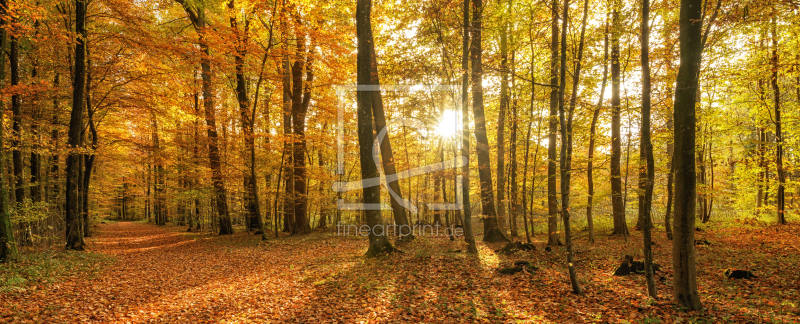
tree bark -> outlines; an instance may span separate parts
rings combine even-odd
[[[373,130],[373,105],[375,100],[373,96],[377,91],[357,91],[358,119],[358,130],[359,152],[362,179],[378,177],[378,171],[373,159],[372,147],[374,139]],[[374,61],[374,45],[372,33],[370,16],[371,12],[371,0],[357,0],[356,16],[358,52],[357,57],[357,84],[378,86],[374,82],[372,65]],[[381,231],[381,236],[375,230],[369,230],[369,248],[366,254],[367,258],[379,255],[396,251],[387,238],[385,231]],[[380,204],[380,186],[362,188],[364,204]],[[367,224],[371,229],[379,227],[383,225],[381,210],[364,210]]]
[[[650,129],[651,109],[651,81],[649,59],[649,36],[650,30],[649,26],[650,0],[643,0],[642,9],[641,38],[642,86],[641,130],[640,145],[643,149],[644,155],[644,160],[643,162],[646,166],[646,178],[644,184],[642,215],[644,220],[643,225],[643,243],[645,263],[645,273],[648,291],[648,295],[652,298],[657,298],[657,289],[655,285],[653,263],[652,239],[651,230],[652,225],[651,216],[651,210],[655,172],[654,165],[653,149],[651,141]]]
[[[566,84],[566,37],[568,30],[568,26],[569,0],[564,0],[563,5],[561,39],[560,66],[559,72],[560,76],[558,100],[559,114],[559,120],[561,131],[560,166],[561,190],[562,203],[560,212],[564,223],[568,270],[573,292],[577,294],[581,294],[582,290],[578,282],[574,261],[569,208],[570,204],[570,172],[568,164],[568,157],[570,149],[569,132],[570,126],[566,120],[565,94]],[[577,83],[580,70],[580,61],[576,63],[574,83]],[[588,9],[588,0],[586,0],[585,9]]]
[[[465,239],[468,245],[467,251],[472,254],[478,254],[472,226],[470,194],[470,169],[469,162],[470,158],[469,151],[470,144],[469,127],[469,98],[468,94],[469,86],[469,77],[468,73],[469,63],[470,18],[469,16],[470,0],[463,0],[463,6],[462,10],[463,20],[462,55],[462,85],[461,98],[462,120],[462,128],[461,141],[462,139],[461,153],[462,157],[466,159],[466,163],[462,168],[462,190],[464,223],[463,223]]]
[[[391,195],[390,199],[393,215],[396,225],[400,226],[405,225],[410,225],[405,207],[401,205],[399,200],[403,197],[399,183],[396,177],[396,170],[390,136],[388,128],[386,131],[385,136],[380,144],[381,160],[385,178],[389,187],[396,195]],[[386,119],[380,90],[372,93],[372,112],[374,129],[376,133],[380,133],[386,126]],[[380,83],[376,55],[374,51],[374,44],[370,43],[372,52],[370,56],[370,84],[379,85]],[[413,240],[413,233],[410,235],[401,237],[405,240]]]
[[[253,126],[254,113],[251,115],[250,104],[244,72],[245,65],[244,61],[246,56],[249,40],[249,21],[245,21],[243,30],[240,30],[236,15],[235,0],[230,0],[227,5],[229,12],[229,24],[235,35],[235,53],[234,58],[236,82],[236,97],[238,102],[245,147],[248,157],[247,170],[243,173],[244,182],[246,210],[248,214],[247,220],[248,224],[247,228],[257,228],[262,234],[262,240],[267,237],[263,234],[265,231],[263,224],[258,197],[257,179],[255,176],[255,138]]]
[[[675,150],[674,157],[675,179],[675,209],[673,251],[673,297],[682,306],[692,310],[698,310],[702,308],[697,289],[696,271],[694,246],[696,189],[695,158],[696,105],[702,50],[701,36],[702,22],[702,0],[681,0],[679,41],[680,45],[680,65],[677,76],[674,110],[674,140]]]
[[[308,200],[308,195],[305,156],[306,152],[305,124],[305,120],[311,94],[311,86],[309,83],[313,81],[312,61],[304,59],[305,54],[304,34],[297,32],[302,37],[298,37],[297,52],[298,58],[294,63],[292,67],[292,130],[294,141],[293,149],[294,177],[294,217],[292,231],[293,234],[305,234],[311,231],[307,210]],[[307,73],[307,78],[305,88],[302,74],[304,65]]]
[[[590,128],[590,134],[587,163],[587,188],[588,192],[587,201],[587,213],[586,211],[589,234],[589,242],[595,242],[593,219],[594,191],[593,170],[593,166],[595,139],[598,121],[603,102],[605,89],[607,84],[608,66],[608,16],[607,14],[605,24],[604,41],[603,77],[600,94],[598,101],[597,107],[594,111]]]
[[[548,224],[548,245],[561,245],[558,229],[557,173],[557,157],[556,144],[558,128],[558,100],[559,88],[552,87],[550,94],[550,102],[548,148],[548,178],[547,182]],[[551,4],[551,12],[552,16],[551,31],[550,84],[554,85],[558,83],[559,34],[558,19],[558,0],[553,0]]]
[[[621,5],[619,0],[612,0],[613,5],[612,14],[611,47],[611,64],[612,84],[611,113],[612,117],[611,124],[612,133],[610,170],[612,195],[612,210],[614,227],[613,234],[618,235],[627,235],[628,231],[625,214],[624,199],[622,191],[622,187],[620,167],[621,156],[620,119],[621,110],[620,103],[620,35],[622,31],[620,19],[620,9]]]
[[[7,263],[16,262],[19,256],[12,226],[7,192],[8,188],[4,174],[0,174],[0,262]],[[6,14],[6,0],[0,0],[0,87],[5,87],[5,59],[7,32],[5,28],[6,23],[4,18]],[[5,137],[4,131],[5,127],[0,127],[0,148],[4,147]],[[0,172],[5,173],[5,159],[0,157]],[[5,101],[0,99],[0,112],[5,110]],[[4,114],[0,113],[0,126],[5,125],[4,118]]]
[[[473,0],[472,5],[473,12],[472,29],[472,79],[473,109],[475,128],[480,187],[480,191],[484,221],[484,242],[505,242],[510,241],[500,228],[494,203],[494,192],[492,186],[490,152],[486,128],[486,120],[484,111],[483,98],[482,38],[483,0]]]
[[[505,233],[507,227],[506,212],[506,205],[505,188],[506,184],[505,171],[506,164],[505,159],[505,130],[506,117],[509,105],[508,74],[508,45],[507,36],[508,23],[504,21],[501,26],[500,35],[500,97],[496,136],[497,170],[496,193],[497,191],[497,216],[500,230]],[[507,16],[507,12],[501,13],[504,20]]]
[[[19,91],[17,90],[12,95],[12,138],[11,142],[12,150],[12,161],[15,192],[14,197],[16,206],[24,203],[26,196],[24,173],[24,163],[22,153],[22,140],[23,136],[21,103]],[[9,56],[11,80],[11,86],[16,88],[19,84],[19,43],[17,38],[14,34],[10,34],[10,52]]]
[[[785,177],[783,163],[783,139],[782,128],[781,111],[780,90],[778,82],[778,72],[779,66],[777,25],[775,16],[777,13],[773,12],[771,28],[772,40],[772,57],[771,55],[772,71],[771,82],[774,95],[775,127],[776,153],[776,168],[778,180],[778,186],[776,195],[777,221],[778,224],[787,224],[785,216]]]
[[[75,23],[77,36],[74,57],[74,73],[72,109],[70,116],[68,142],[70,151],[67,160],[66,207],[66,250],[84,250],[81,226],[79,182],[81,182],[80,176],[80,165],[81,155],[76,151],[81,143],[81,130],[83,126],[83,117],[86,65],[86,39],[87,35],[86,26],[86,0],[75,0]]]

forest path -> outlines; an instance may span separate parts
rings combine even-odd
[[[268,253],[287,245],[282,243],[258,244],[258,237],[244,233],[220,237],[211,235],[180,232],[178,227],[160,227],[138,223],[122,222],[100,225],[95,237],[87,239],[88,251],[114,256],[115,261],[93,278],[78,274],[69,280],[17,295],[8,302],[10,307],[24,308],[30,319],[47,323],[70,322],[222,322],[261,322],[268,319],[290,318],[293,305],[302,306],[303,292],[298,281],[300,277],[293,268],[301,266],[304,259],[299,257],[304,250],[298,245],[281,253]]]
[[[89,252],[110,256],[114,261],[97,263],[67,279],[49,283],[37,283],[24,289],[0,294],[0,322],[17,323],[154,323],[265,323],[406,323],[515,322],[558,323],[644,321],[658,318],[669,324],[680,318],[703,318],[711,322],[761,322],[768,318],[789,323],[800,322],[800,309],[797,304],[800,262],[796,246],[800,225],[716,229],[696,234],[714,243],[709,246],[698,246],[698,282],[706,311],[689,313],[678,312],[671,301],[671,244],[661,235],[656,236],[655,260],[664,267],[663,280],[656,281],[661,298],[655,303],[647,299],[643,276],[615,277],[611,275],[624,252],[640,257],[641,235],[635,231],[626,243],[618,237],[599,236],[596,245],[578,240],[577,259],[584,295],[570,294],[562,248],[503,256],[495,254],[491,246],[480,243],[478,259],[453,250],[464,250],[464,241],[451,242],[445,238],[424,238],[400,247],[405,252],[375,259],[363,259],[367,244],[365,237],[337,237],[335,232],[316,232],[309,235],[275,238],[261,243],[260,236],[242,232],[227,236],[185,232],[185,227],[163,227],[138,223],[123,222],[99,225],[93,237],[87,239]],[[530,260],[541,269],[531,274],[501,275],[496,270],[520,259]],[[726,280],[721,273],[723,268],[754,268],[760,277],[756,280]],[[57,252],[51,258],[82,258],[85,252]]]

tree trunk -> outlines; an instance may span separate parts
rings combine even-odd
[[[512,240],[518,239],[517,216],[522,207],[518,198],[518,181],[517,174],[518,170],[517,159],[517,134],[519,130],[518,123],[518,109],[516,95],[514,91],[516,89],[515,84],[516,77],[515,64],[515,55],[516,51],[512,49],[511,60],[512,69],[511,86],[511,94],[512,121],[509,147],[511,160],[510,163],[510,200],[509,220],[510,224],[509,228],[511,234]]]
[[[83,198],[84,213],[83,214],[84,237],[91,237],[91,232],[89,210],[89,187],[95,159],[95,152],[98,147],[98,136],[95,122],[94,121],[94,109],[91,105],[90,93],[91,87],[91,60],[87,58],[86,89],[86,103],[88,122],[87,120],[91,138],[91,151],[87,154],[84,155],[83,190],[82,194]]]
[[[483,89],[482,44],[482,31],[483,7],[482,0],[473,0],[472,5],[473,10],[472,31],[472,80],[473,106],[479,175],[481,200],[484,219],[484,242],[505,242],[510,241],[500,228],[494,203],[494,192],[492,187],[491,165],[483,101]]]
[[[464,217],[463,223],[465,240],[468,244],[468,252],[474,255],[478,253],[472,227],[470,194],[470,169],[469,162],[470,158],[469,151],[470,143],[469,138],[469,95],[468,97],[469,81],[468,71],[469,65],[469,43],[470,21],[469,14],[470,0],[463,0],[463,7],[462,12],[463,18],[462,57],[462,85],[461,98],[462,120],[462,139],[461,153],[462,157],[466,159],[465,164],[462,168],[462,184],[463,206],[462,206]]]
[[[32,119],[30,129],[33,140],[32,149],[30,153],[30,185],[31,199],[33,203],[41,203],[44,199],[44,180],[42,176],[41,143],[41,137],[39,133],[40,122],[42,119],[41,110],[35,99],[31,112]],[[32,63],[31,78],[33,82],[37,82],[38,74],[38,63],[36,58],[32,58]],[[37,19],[34,23],[34,28],[38,30],[39,22]],[[34,50],[31,54],[35,55]]]
[[[777,219],[777,224],[787,224],[785,216],[785,177],[783,165],[783,141],[780,98],[780,90],[778,82],[778,71],[779,67],[778,56],[778,47],[777,24],[775,20],[775,12],[773,12],[772,23],[772,55],[771,59],[772,67],[772,71],[771,82],[774,94],[775,128],[776,150],[776,165],[778,181],[778,185],[776,197]]]
[[[613,234],[618,235],[627,235],[628,231],[625,214],[620,167],[621,156],[620,125],[620,115],[621,111],[620,106],[620,35],[622,31],[620,16],[621,5],[619,0],[613,0],[611,42],[611,63],[612,85],[612,96],[611,100],[612,110],[611,130],[612,129],[610,170],[612,195],[612,210],[614,227]]]
[[[381,160],[384,173],[388,186],[395,194],[390,196],[392,211],[395,222],[397,226],[410,225],[405,207],[401,205],[402,195],[401,189],[396,177],[396,170],[390,136],[388,128],[386,130],[385,135],[380,144]],[[373,123],[375,132],[379,133],[386,128],[386,119],[381,95],[380,91],[375,91],[371,96],[373,101],[372,108]],[[371,59],[370,68],[370,84],[376,85],[380,84],[376,55],[374,52],[374,44],[370,43],[373,51],[369,57]],[[413,239],[413,233],[410,235],[401,237],[405,240],[409,240]]]
[[[306,115],[310,101],[311,91],[311,83],[313,79],[312,63],[309,52],[309,58],[306,62],[301,57],[295,62],[292,68],[293,82],[293,87],[292,114],[294,142],[293,152],[294,174],[294,192],[295,198],[293,234],[305,234],[311,231],[307,209],[308,201],[308,195],[305,157],[306,151],[305,124]],[[307,77],[305,81],[306,85],[303,88],[303,77],[302,75],[303,65],[305,65]],[[298,55],[305,55],[300,53],[304,51],[304,46],[298,43]]]
[[[552,86],[550,94],[549,134],[548,139],[548,171],[547,190],[548,196],[547,200],[548,206],[548,245],[561,245],[558,230],[558,221],[557,217],[558,213],[557,188],[557,161],[556,144],[558,128],[558,97],[559,89]],[[558,81],[559,36],[558,17],[558,0],[553,0],[551,4],[552,18],[551,28],[552,32],[551,37],[550,85],[556,85]]]
[[[236,96],[239,107],[245,149],[248,156],[247,170],[243,173],[248,228],[257,228],[262,232],[262,239],[266,237],[263,234],[265,230],[262,225],[260,207],[258,198],[257,179],[255,176],[255,141],[253,125],[253,120],[254,116],[251,116],[250,105],[244,71],[244,60],[247,53],[247,49],[249,40],[249,22],[245,22],[244,30],[242,32],[238,26],[238,22],[235,13],[235,0],[228,1],[229,17],[229,23],[236,37],[236,50],[234,58],[236,81]]]
[[[220,152],[218,145],[218,137],[216,127],[216,123],[215,110],[213,98],[213,88],[211,71],[210,50],[206,36],[206,30],[205,11],[203,7],[198,9],[186,0],[175,0],[181,4],[192,22],[198,34],[200,48],[204,55],[201,56],[201,73],[203,82],[202,86],[203,90],[203,100],[206,123],[208,127],[207,132],[209,140],[208,148],[209,152],[209,165],[212,171],[212,181],[214,189],[219,223],[219,235],[233,234],[232,222],[228,211],[227,196],[221,167]]]
[[[57,148],[53,148],[50,158],[50,167],[48,177],[50,184],[48,195],[48,203],[55,206],[56,214],[60,216],[61,212],[62,206],[59,202],[60,192],[60,177],[59,172],[60,156]],[[59,143],[60,139],[60,129],[55,125],[59,125],[59,119],[60,113],[58,95],[53,95],[53,106],[52,125],[54,125],[51,132],[51,139],[52,143]],[[58,87],[60,83],[60,74],[56,73],[54,80],[54,87]]]
[[[651,81],[649,59],[649,37],[650,29],[649,24],[650,4],[650,0],[643,0],[642,9],[641,37],[642,89],[641,127],[640,144],[641,149],[644,154],[644,160],[642,164],[646,164],[646,177],[644,184],[642,215],[644,220],[643,225],[643,243],[645,263],[645,273],[648,291],[648,295],[652,298],[656,299],[658,297],[654,277],[651,226],[652,228],[651,211],[655,172],[654,165],[653,149],[651,141],[650,129],[651,109]]]
[[[291,67],[287,56],[283,57],[283,117],[284,153],[286,159],[283,163],[285,183],[284,187],[285,194],[283,198],[283,232],[291,232],[291,228],[293,227],[295,203],[294,175],[293,150],[294,141],[292,127],[292,80]]]
[[[567,124],[566,117],[565,97],[566,81],[566,38],[568,30],[568,26],[569,0],[564,0],[563,5],[561,39],[560,66],[559,72],[560,76],[558,100],[559,114],[559,121],[561,129],[560,167],[561,189],[562,204],[560,212],[564,223],[568,270],[573,292],[577,294],[581,294],[582,290],[578,282],[574,261],[569,208],[570,204],[570,172],[568,164],[568,157],[570,149],[569,133],[571,125]],[[580,54],[575,70],[575,77],[573,82],[577,83],[580,70]],[[585,0],[585,9],[588,9],[588,0]],[[584,13],[584,25],[586,19]]]
[[[586,211],[589,234],[589,241],[594,243],[595,239],[594,234],[595,234],[593,222],[593,204],[594,192],[593,169],[594,148],[597,125],[603,102],[605,89],[607,84],[608,66],[608,16],[607,14],[605,23],[604,42],[603,77],[600,94],[597,106],[593,114],[590,130],[590,134],[587,163],[587,188],[588,192],[587,203],[587,213]]]
[[[23,138],[21,103],[19,91],[15,91],[12,95],[12,139],[11,143],[12,149],[12,161],[15,192],[14,197],[16,206],[24,203],[26,197],[25,193],[24,164],[22,153],[22,136]],[[10,53],[9,57],[11,80],[11,86],[16,88],[19,84],[19,43],[17,37],[12,33],[10,36]]]
[[[377,91],[357,91],[358,119],[358,130],[359,152],[362,180],[379,176],[377,168],[373,160],[372,147],[374,139],[373,130],[373,105],[376,101],[373,97]],[[356,16],[358,48],[357,61],[357,85],[379,85],[371,82],[376,79],[371,75],[374,70],[372,66],[375,56],[370,16],[371,12],[371,0],[357,0]],[[396,251],[387,238],[385,231],[381,230],[381,235],[377,235],[378,230],[369,230],[369,248],[366,254],[367,258],[379,255]],[[380,187],[376,186],[368,187],[362,188],[364,204],[380,204]],[[372,229],[383,226],[380,209],[364,210],[367,224]]]
[[[86,65],[86,40],[87,34],[85,26],[86,20],[86,0],[75,0],[76,34],[75,59],[72,108],[70,117],[68,143],[70,150],[67,161],[66,209],[66,250],[84,250],[82,237],[80,211],[79,204],[80,196],[79,185],[80,163],[81,155],[75,151],[81,144],[81,131],[83,124],[83,117]]]
[[[675,151],[674,155],[675,181],[675,209],[673,251],[673,297],[682,306],[692,310],[698,310],[702,308],[697,289],[696,271],[694,246],[696,189],[695,162],[696,96],[698,89],[699,77],[702,54],[701,32],[702,26],[702,0],[681,0],[680,21],[680,65],[677,77],[674,110],[674,139]]]
[[[12,226],[7,191],[6,177],[4,176],[5,170],[5,159],[0,157],[0,262],[9,263],[17,261],[19,256]],[[5,87],[5,58],[7,33],[5,27],[6,23],[4,19],[6,12],[6,0],[0,0],[0,31],[0,87]],[[4,147],[5,137],[4,131],[5,127],[0,127],[0,147]],[[0,99],[0,112],[5,110],[5,101]],[[0,113],[0,125],[5,125],[4,118],[4,114]]]
[[[506,117],[509,105],[508,74],[508,63],[507,36],[508,23],[504,21],[500,31],[500,97],[496,137],[497,169],[497,185],[496,189],[497,195],[497,216],[500,230],[505,233],[507,227],[506,212],[505,204],[506,206],[505,188],[506,184],[505,169],[506,165],[505,158],[505,129]],[[500,14],[506,19],[508,13],[504,12]]]

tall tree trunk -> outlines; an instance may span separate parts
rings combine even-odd
[[[674,156],[675,180],[675,209],[673,251],[673,297],[682,306],[692,310],[697,310],[702,308],[697,289],[694,243],[696,193],[695,152],[696,107],[700,68],[702,57],[701,31],[702,27],[702,0],[681,0],[680,21],[680,65],[677,77],[673,119],[675,130],[674,139],[675,151]]]
[[[469,67],[469,45],[470,19],[469,14],[470,0],[463,0],[463,5],[462,12],[463,18],[462,57],[462,80],[461,103],[462,115],[461,152],[462,158],[466,159],[465,164],[462,168],[462,191],[464,220],[463,224],[465,240],[468,244],[468,252],[474,255],[478,253],[472,227],[470,192],[470,169],[469,162],[470,158],[469,151],[470,144],[469,127],[469,95],[468,97],[469,83],[468,69]]]
[[[157,116],[152,111],[151,116],[151,132],[154,160],[154,176],[153,174],[154,186],[153,213],[156,225],[166,226],[164,216],[164,183],[162,182],[163,168],[163,159],[161,150]]]
[[[12,161],[15,191],[15,205],[23,204],[26,197],[25,193],[24,164],[22,153],[22,140],[23,136],[21,103],[19,91],[17,89],[12,95],[12,139],[11,143],[12,147]],[[17,37],[12,33],[10,36],[10,52],[9,56],[11,80],[11,86],[16,88],[19,84],[19,43]]]
[[[568,157],[570,149],[569,133],[571,125],[567,124],[566,117],[565,97],[566,81],[566,38],[568,30],[568,26],[569,0],[564,0],[563,4],[562,21],[560,63],[559,73],[560,75],[558,100],[559,114],[559,122],[561,130],[560,166],[561,192],[562,203],[560,212],[564,223],[568,270],[573,292],[577,294],[581,294],[582,290],[578,282],[574,261],[569,208],[570,204],[570,172],[568,164]],[[580,70],[580,54],[579,59],[576,65],[574,82],[577,83]],[[588,9],[588,0],[586,0],[585,9]],[[584,25],[585,23],[585,13],[584,15]]]
[[[61,214],[62,207],[60,203],[58,203],[60,195],[60,170],[59,166],[60,162],[60,158],[57,146],[56,148],[52,149],[49,162],[50,168],[48,174],[48,179],[50,183],[48,195],[47,194],[48,203],[55,206],[56,214],[60,216]],[[61,113],[59,104],[58,95],[53,95],[53,112],[51,124],[53,125],[51,133],[51,139],[52,143],[59,143],[60,137],[59,117]],[[58,89],[60,82],[60,74],[56,73],[54,77],[54,87]]]
[[[556,146],[558,127],[558,97],[559,89],[552,86],[550,94],[550,102],[548,148],[548,178],[547,182],[548,224],[548,245],[561,245],[559,237],[558,228],[557,173],[557,155]],[[558,16],[558,0],[553,0],[551,4],[551,12],[552,18],[551,31],[550,84],[555,86],[558,82],[559,37]]]
[[[649,24],[650,4],[650,0],[643,0],[642,11],[641,36],[642,87],[641,130],[640,141],[644,154],[643,162],[646,166],[646,176],[643,197],[642,215],[644,219],[643,226],[643,241],[645,264],[645,272],[649,297],[654,298],[658,298],[654,278],[652,243],[651,226],[652,228],[651,213],[652,199],[655,173],[653,151],[650,132],[651,106],[651,81],[649,59],[649,39],[650,29]]]
[[[481,0],[472,0],[473,11],[472,30],[472,79],[473,109],[479,174],[481,202],[484,219],[484,242],[505,242],[509,240],[500,228],[494,203],[494,192],[492,187],[491,165],[483,101],[482,34],[483,4]]]
[[[293,145],[292,116],[292,83],[291,66],[287,55],[283,57],[283,77],[282,81],[283,89],[283,126],[284,146],[283,148],[286,159],[283,163],[283,170],[285,181],[284,189],[285,193],[283,199],[283,232],[291,232],[292,225],[294,220],[295,199],[294,180]]]
[[[186,0],[175,0],[181,4],[192,22],[198,34],[200,48],[204,55],[200,57],[203,94],[203,101],[209,141],[208,147],[209,153],[209,165],[212,171],[212,181],[214,189],[219,223],[219,235],[233,234],[232,222],[228,210],[227,197],[221,165],[220,154],[216,124],[215,110],[213,98],[213,89],[210,56],[210,51],[206,34],[206,29],[205,12],[204,7],[197,8]]]
[[[41,145],[41,137],[39,131],[42,112],[37,100],[33,100],[33,106],[31,115],[32,119],[30,128],[33,141],[32,148],[30,154],[30,188],[32,202],[37,203],[44,201],[44,180],[42,176]],[[32,82],[37,82],[38,74],[38,60],[34,57],[32,61],[31,78]],[[39,22],[37,19],[34,23],[34,27],[38,32]],[[36,55],[35,51],[32,51],[32,56]]]
[[[260,207],[258,198],[257,179],[255,176],[255,138],[253,126],[253,120],[254,116],[251,116],[249,97],[247,91],[247,87],[244,72],[244,62],[247,52],[247,48],[249,40],[249,21],[245,22],[243,30],[239,29],[238,22],[236,16],[235,0],[228,1],[229,19],[229,23],[231,28],[234,32],[236,39],[236,49],[234,58],[236,81],[236,97],[238,102],[245,147],[248,157],[247,170],[243,173],[248,228],[257,228],[262,234],[262,239],[267,237],[263,235],[265,231],[262,225]]]
[[[397,226],[410,225],[406,212],[406,208],[401,205],[402,195],[401,189],[396,177],[396,170],[390,136],[388,128],[386,130],[385,135],[380,144],[381,160],[383,169],[388,186],[395,194],[390,196],[392,211],[395,222]],[[374,130],[377,134],[386,128],[386,119],[380,90],[372,93],[372,110]],[[368,57],[371,59],[370,68],[370,84],[379,85],[380,83],[376,55],[374,52],[374,44],[371,43],[373,53]],[[402,239],[407,240],[413,239],[413,232],[411,235],[403,236]]]
[[[87,120],[91,138],[91,152],[84,154],[83,189],[82,196],[84,209],[83,216],[84,237],[91,237],[91,232],[89,210],[89,187],[95,159],[95,152],[98,147],[98,136],[95,123],[93,118],[94,114],[94,109],[91,105],[91,62],[90,58],[87,58],[86,87],[86,103],[88,122]],[[89,53],[87,48],[87,57]]]
[[[613,5],[612,12],[611,49],[612,96],[611,101],[612,108],[611,113],[612,117],[611,126],[612,130],[610,172],[611,179],[613,219],[614,227],[613,234],[620,235],[627,235],[628,231],[625,214],[624,199],[622,191],[622,187],[620,167],[621,156],[620,119],[621,110],[620,103],[620,36],[622,32],[620,17],[621,4],[619,0],[612,0]]]
[[[12,226],[7,190],[6,177],[4,176],[5,170],[5,159],[0,156],[0,188],[0,262],[8,263],[17,261],[19,256]],[[6,23],[4,18],[6,14],[6,0],[0,0],[0,87],[5,87],[5,59],[7,32],[5,28]],[[5,137],[4,131],[5,127],[0,127],[0,147],[4,147]],[[0,126],[5,125],[4,118],[4,113],[0,113]],[[0,100],[0,112],[3,112],[5,108],[5,101]]]
[[[664,217],[666,235],[669,241],[673,239],[673,235],[671,221],[673,207],[674,175],[674,141],[669,141],[666,148],[667,152],[668,164],[669,172],[667,176],[667,200],[665,216]],[[667,107],[673,107],[673,82],[667,82]],[[673,118],[672,114],[668,114],[666,124],[668,132],[673,133]],[[669,79],[672,75],[672,58],[671,54],[667,60],[667,78]]]
[[[772,40],[772,57],[771,55],[772,71],[771,82],[774,95],[775,127],[776,153],[776,169],[778,180],[778,186],[776,195],[777,221],[778,224],[787,224],[785,216],[785,177],[783,165],[783,141],[780,98],[780,90],[778,82],[778,72],[779,66],[777,25],[775,16],[777,12],[773,11],[771,28]]]
[[[294,174],[294,193],[295,197],[294,208],[294,220],[292,233],[297,234],[309,233],[311,231],[307,208],[308,195],[305,156],[306,152],[305,121],[306,115],[310,101],[311,91],[311,83],[313,80],[313,74],[311,54],[307,54],[309,59],[305,60],[301,57],[306,55],[304,41],[305,36],[300,36],[298,42],[298,60],[294,62],[292,69],[293,82],[292,101],[292,122],[294,141],[293,152]],[[303,87],[304,82],[302,73],[304,64],[307,74],[306,85]]]
[[[512,240],[514,240],[518,237],[517,220],[517,216],[522,206],[518,198],[518,181],[517,174],[518,170],[517,159],[517,134],[519,130],[518,121],[518,108],[516,94],[515,92],[516,88],[515,79],[516,81],[515,58],[516,50],[513,48],[511,55],[511,64],[512,68],[511,79],[511,94],[512,121],[509,147],[510,151],[510,186],[510,206],[509,215],[510,229]],[[513,37],[512,42],[513,45]]]
[[[70,116],[68,142],[70,151],[67,160],[66,209],[66,250],[84,250],[81,227],[80,202],[79,179],[81,155],[76,151],[81,143],[81,130],[83,126],[83,117],[86,65],[86,39],[87,35],[86,26],[86,0],[75,0],[76,34],[75,59],[72,108]]]
[[[377,168],[373,160],[372,147],[374,139],[373,130],[372,106],[376,100],[372,97],[377,91],[357,91],[358,119],[358,131],[359,151],[362,180],[379,176]],[[374,45],[372,33],[370,16],[371,12],[371,0],[357,0],[356,16],[358,48],[357,61],[357,84],[362,85],[375,85],[379,85],[371,82],[376,79],[371,75],[373,71],[372,65],[374,61]],[[366,254],[367,257],[373,257],[382,254],[391,252],[395,250],[387,238],[385,231],[381,231],[381,235],[378,235],[376,230],[369,230],[369,248]],[[380,204],[380,187],[376,186],[368,187],[362,188],[364,204]],[[366,222],[371,229],[383,226],[381,211],[377,210],[365,210]]]
[[[606,17],[604,36],[604,48],[603,71],[603,76],[600,94],[598,101],[597,107],[594,111],[590,128],[590,134],[587,163],[587,188],[588,192],[587,199],[587,213],[586,211],[589,234],[589,241],[594,243],[595,239],[594,234],[595,234],[593,222],[594,193],[593,166],[595,139],[598,119],[602,108],[605,90],[606,89],[608,72],[608,13]]]
[[[506,164],[505,159],[505,127],[506,119],[509,103],[508,76],[508,44],[507,37],[508,24],[506,21],[508,14],[504,5],[500,4],[503,8],[502,16],[504,20],[501,27],[500,34],[500,97],[497,127],[496,143],[497,147],[497,188],[497,216],[500,229],[505,233],[507,227],[506,212],[506,206],[505,188],[506,184],[505,171]]]

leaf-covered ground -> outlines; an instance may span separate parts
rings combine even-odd
[[[800,225],[720,228],[696,233],[712,245],[698,247],[698,280],[704,312],[682,312],[671,301],[671,244],[657,231],[655,261],[663,266],[663,279],[657,281],[661,299],[647,299],[643,276],[617,277],[610,275],[626,253],[641,258],[641,237],[636,233],[627,238],[600,236],[595,245],[580,239],[576,241],[578,274],[585,294],[570,294],[562,248],[547,253],[537,241],[538,250],[506,256],[493,253],[498,246],[481,245],[478,260],[455,250],[463,250],[462,242],[453,243],[445,238],[428,238],[400,247],[406,253],[374,259],[363,259],[367,241],[356,237],[334,237],[331,233],[279,238],[260,244],[258,237],[244,233],[224,237],[184,232],[182,227],[159,227],[137,223],[102,224],[98,236],[88,239],[91,254],[104,256],[98,261],[47,276],[30,274],[29,268],[41,267],[42,259],[15,267],[0,266],[0,278],[15,278],[0,291],[0,322],[16,323],[35,322],[43,323],[80,322],[124,323],[162,322],[287,323],[368,323],[399,322],[454,323],[461,322],[608,323],[721,323],[742,322],[800,323],[800,251],[797,247]],[[540,268],[537,272],[502,275],[496,270],[516,260],[528,260]],[[753,269],[759,278],[752,280],[728,280],[721,274],[725,268]],[[49,258],[74,258],[74,254],[56,253]]]

